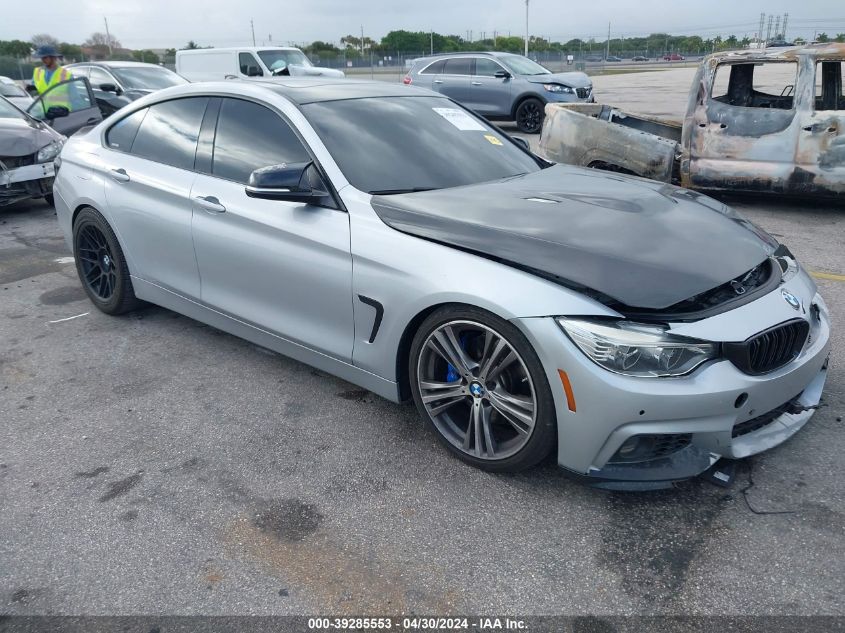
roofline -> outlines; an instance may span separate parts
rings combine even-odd
[[[823,60],[845,60],[845,43],[832,42],[815,44],[784,47],[777,47],[758,49],[741,49],[716,53],[707,56],[705,60],[715,62],[730,60],[756,60],[765,61],[778,60],[793,61],[799,57],[810,57]]]
[[[212,52],[229,52],[248,51],[281,50],[294,50],[302,52],[298,47],[270,45],[268,46],[253,46],[231,47],[219,47],[177,50],[177,55],[182,54],[198,54],[211,51]]]
[[[512,53],[505,51],[465,51],[461,52],[453,52],[430,55],[426,55],[415,58],[417,60],[433,59],[437,58],[446,57],[482,55],[503,56],[508,55],[522,56],[517,53]]]

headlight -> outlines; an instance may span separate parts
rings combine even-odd
[[[556,93],[572,94],[576,93],[574,89],[570,87],[558,84],[543,84],[543,86],[546,91]]]
[[[48,162],[56,158],[59,154],[62,148],[63,144],[61,141],[54,141],[39,150],[37,154],[36,161],[38,163]]]
[[[718,357],[719,345],[669,334],[661,327],[622,321],[595,321],[560,317],[556,320],[574,343],[595,363],[615,373],[640,377],[673,377],[687,374],[706,361]]]

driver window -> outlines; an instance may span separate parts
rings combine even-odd
[[[500,65],[492,60],[485,58],[477,58],[475,61],[475,75],[480,76],[495,77],[496,73],[504,70]]]
[[[28,110],[29,114],[35,118],[43,120],[48,118],[47,113],[50,107],[58,106],[66,108],[70,113],[95,107],[84,78],[78,78],[53,86],[36,100]]]
[[[263,76],[263,72],[256,58],[250,53],[241,52],[243,53],[239,53],[239,62],[240,72],[245,75],[252,77],[253,76]]]
[[[794,103],[794,90],[797,74],[797,62],[768,62],[761,63],[723,64],[717,67],[711,94],[713,100],[733,106],[742,107],[792,110]]]
[[[103,84],[115,84],[114,79],[105,71],[99,68],[91,67],[90,71],[89,80],[92,86],[97,87]]]

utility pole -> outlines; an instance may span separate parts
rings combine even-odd
[[[762,47],[763,37],[763,31],[765,23],[765,19],[766,15],[763,11],[760,15],[760,19],[759,30],[757,36],[758,47]]]
[[[432,29],[430,36],[430,54],[432,55],[434,54],[433,37],[433,31]]]
[[[108,18],[104,16],[104,21],[106,33],[108,47],[110,56],[112,56],[113,52],[112,43],[110,35],[109,30],[107,19]]]
[[[363,58],[364,52],[364,29],[362,24],[361,29],[361,54]]]
[[[775,23],[774,32],[773,34],[776,39],[779,39],[780,31],[781,16],[779,14],[776,18]]]
[[[788,12],[784,14],[783,20],[782,31],[783,39],[787,41],[788,41],[786,33],[787,31],[787,26],[789,17],[789,13]]]
[[[611,24],[609,21],[608,28],[608,32],[606,46],[605,62],[606,62],[608,57],[609,57],[610,45]]]
[[[253,46],[256,46],[256,42],[254,28],[254,22],[251,18],[250,22],[252,34],[252,38]]]
[[[529,0],[525,0],[526,11],[525,16],[525,32],[524,53],[527,58],[529,51]]]

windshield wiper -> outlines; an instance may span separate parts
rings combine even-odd
[[[395,189],[378,190],[368,191],[372,195],[389,195],[411,193],[429,191],[436,189],[432,187],[427,188],[423,187],[413,187],[415,188]]]

